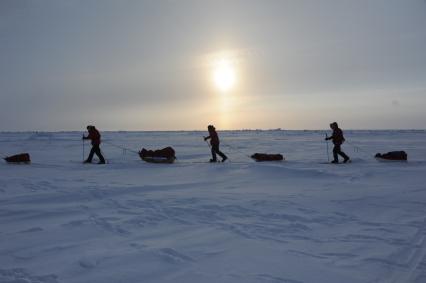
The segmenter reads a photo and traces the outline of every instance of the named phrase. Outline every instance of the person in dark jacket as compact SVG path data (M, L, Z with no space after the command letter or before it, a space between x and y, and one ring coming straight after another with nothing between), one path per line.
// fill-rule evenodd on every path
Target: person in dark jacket
M85 163L91 163L94 155L95 154L98 156L99 160L98 164L105 164L105 160L101 152L100 148L101 140L101 136L99 132L95 127L95 126L90 125L86 127L88 131L88 136L83 136L83 140L91 140L91 142L92 148L88 157L84 162Z
M332 140L333 144L334 144L333 153L334 161L333 159L332 163L339 163L338 156L339 155L343 157L344 158L343 162L346 163L350 160L349 156L348 156L341 150L341 146L345 140L344 136L343 135L343 131L339 128L337 123L335 122L334 122L330 124L330 127L333 131L332 136L326 138L325 140Z
M209 125L208 128L209 136L204 138L205 142L206 141L209 139L210 139L212 158L211 160L210 158L210 162L217 162L216 154L217 154L222 157L222 162L224 162L227 158L227 156L220 151L219 148L220 143L219 138L214 126L213 125Z

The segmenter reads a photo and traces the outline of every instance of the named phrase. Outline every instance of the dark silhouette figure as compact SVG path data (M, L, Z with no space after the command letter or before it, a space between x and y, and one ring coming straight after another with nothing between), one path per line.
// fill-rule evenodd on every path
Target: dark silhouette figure
M343 157L344 158L343 162L345 163L349 161L351 159L341 150L341 146L345 140L344 136L343 135L343 131L339 128L337 123L335 122L334 122L330 124L330 127L333 131L332 136L326 138L326 140L332 140L333 144L334 144L333 153L334 161L333 159L332 163L339 163L338 156L339 155Z
M91 141L92 148L88 157L84 162L85 163L91 163L94 155L95 154L98 156L99 160L98 164L105 164L105 160L101 152L100 147L101 140L101 136L98 130L94 126L89 125L87 128L88 132L88 136L83 136L83 140L85 140L90 139Z
M212 125L210 125L208 126L209 136L204 138L205 142L206 141L209 139L210 139L212 158L211 160L210 158L210 162L217 162L217 159L216 154L217 154L222 157L222 162L224 162L227 158L227 156L220 151L219 148L220 143L219 138L214 126Z

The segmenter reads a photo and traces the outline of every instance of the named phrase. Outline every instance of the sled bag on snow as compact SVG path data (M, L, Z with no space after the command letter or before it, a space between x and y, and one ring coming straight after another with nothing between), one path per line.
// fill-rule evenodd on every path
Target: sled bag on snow
M256 153L252 155L251 158L255 159L255 160L260 162L263 161L280 161L284 160L284 159L283 155L279 154L270 154L260 153Z
M31 156L27 153L22 153L20 154L19 154L7 157L4 158L6 162L11 163L29 163L31 162L30 157Z
M175 150L171 147L167 147L159 150L147 150L144 148L139 152L139 156L140 156L142 160L149 162L158 163L173 163L176 158L175 155Z
M405 151L393 151L384 154L378 153L374 156L379 159L398 161L407 161L407 155Z

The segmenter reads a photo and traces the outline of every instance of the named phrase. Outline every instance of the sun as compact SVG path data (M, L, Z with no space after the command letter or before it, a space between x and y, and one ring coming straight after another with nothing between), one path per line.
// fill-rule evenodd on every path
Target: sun
M234 67L229 59L221 59L216 62L216 63L214 67L213 76L213 80L215 85L220 91L225 92L229 91L234 87L236 80L236 75Z

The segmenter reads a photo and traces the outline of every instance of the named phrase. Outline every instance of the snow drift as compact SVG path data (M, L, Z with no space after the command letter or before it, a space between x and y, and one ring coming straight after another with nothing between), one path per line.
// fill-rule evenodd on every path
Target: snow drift
M356 149L345 143L343 148L355 162L336 166L320 163L327 159L323 132L273 131L237 131L221 133L223 151L231 158L229 163L211 164L207 162L210 157L209 149L202 139L203 132L103 132L104 139L129 148L161 148L171 144L176 150L177 162L167 166L142 162L137 154L104 144L101 149L110 163L106 165L83 165L81 133L0 133L1 152L31 152L32 164L28 166L0 163L0 282L92 282L275 282L308 283L422 282L426 281L426 174L426 151L424 144L426 133L422 131L374 131L346 132L346 139L360 148ZM375 152L385 152L393 148L405 148L412 158L406 163L379 163L373 157ZM258 163L247 157L250 152L283 152L287 162Z

